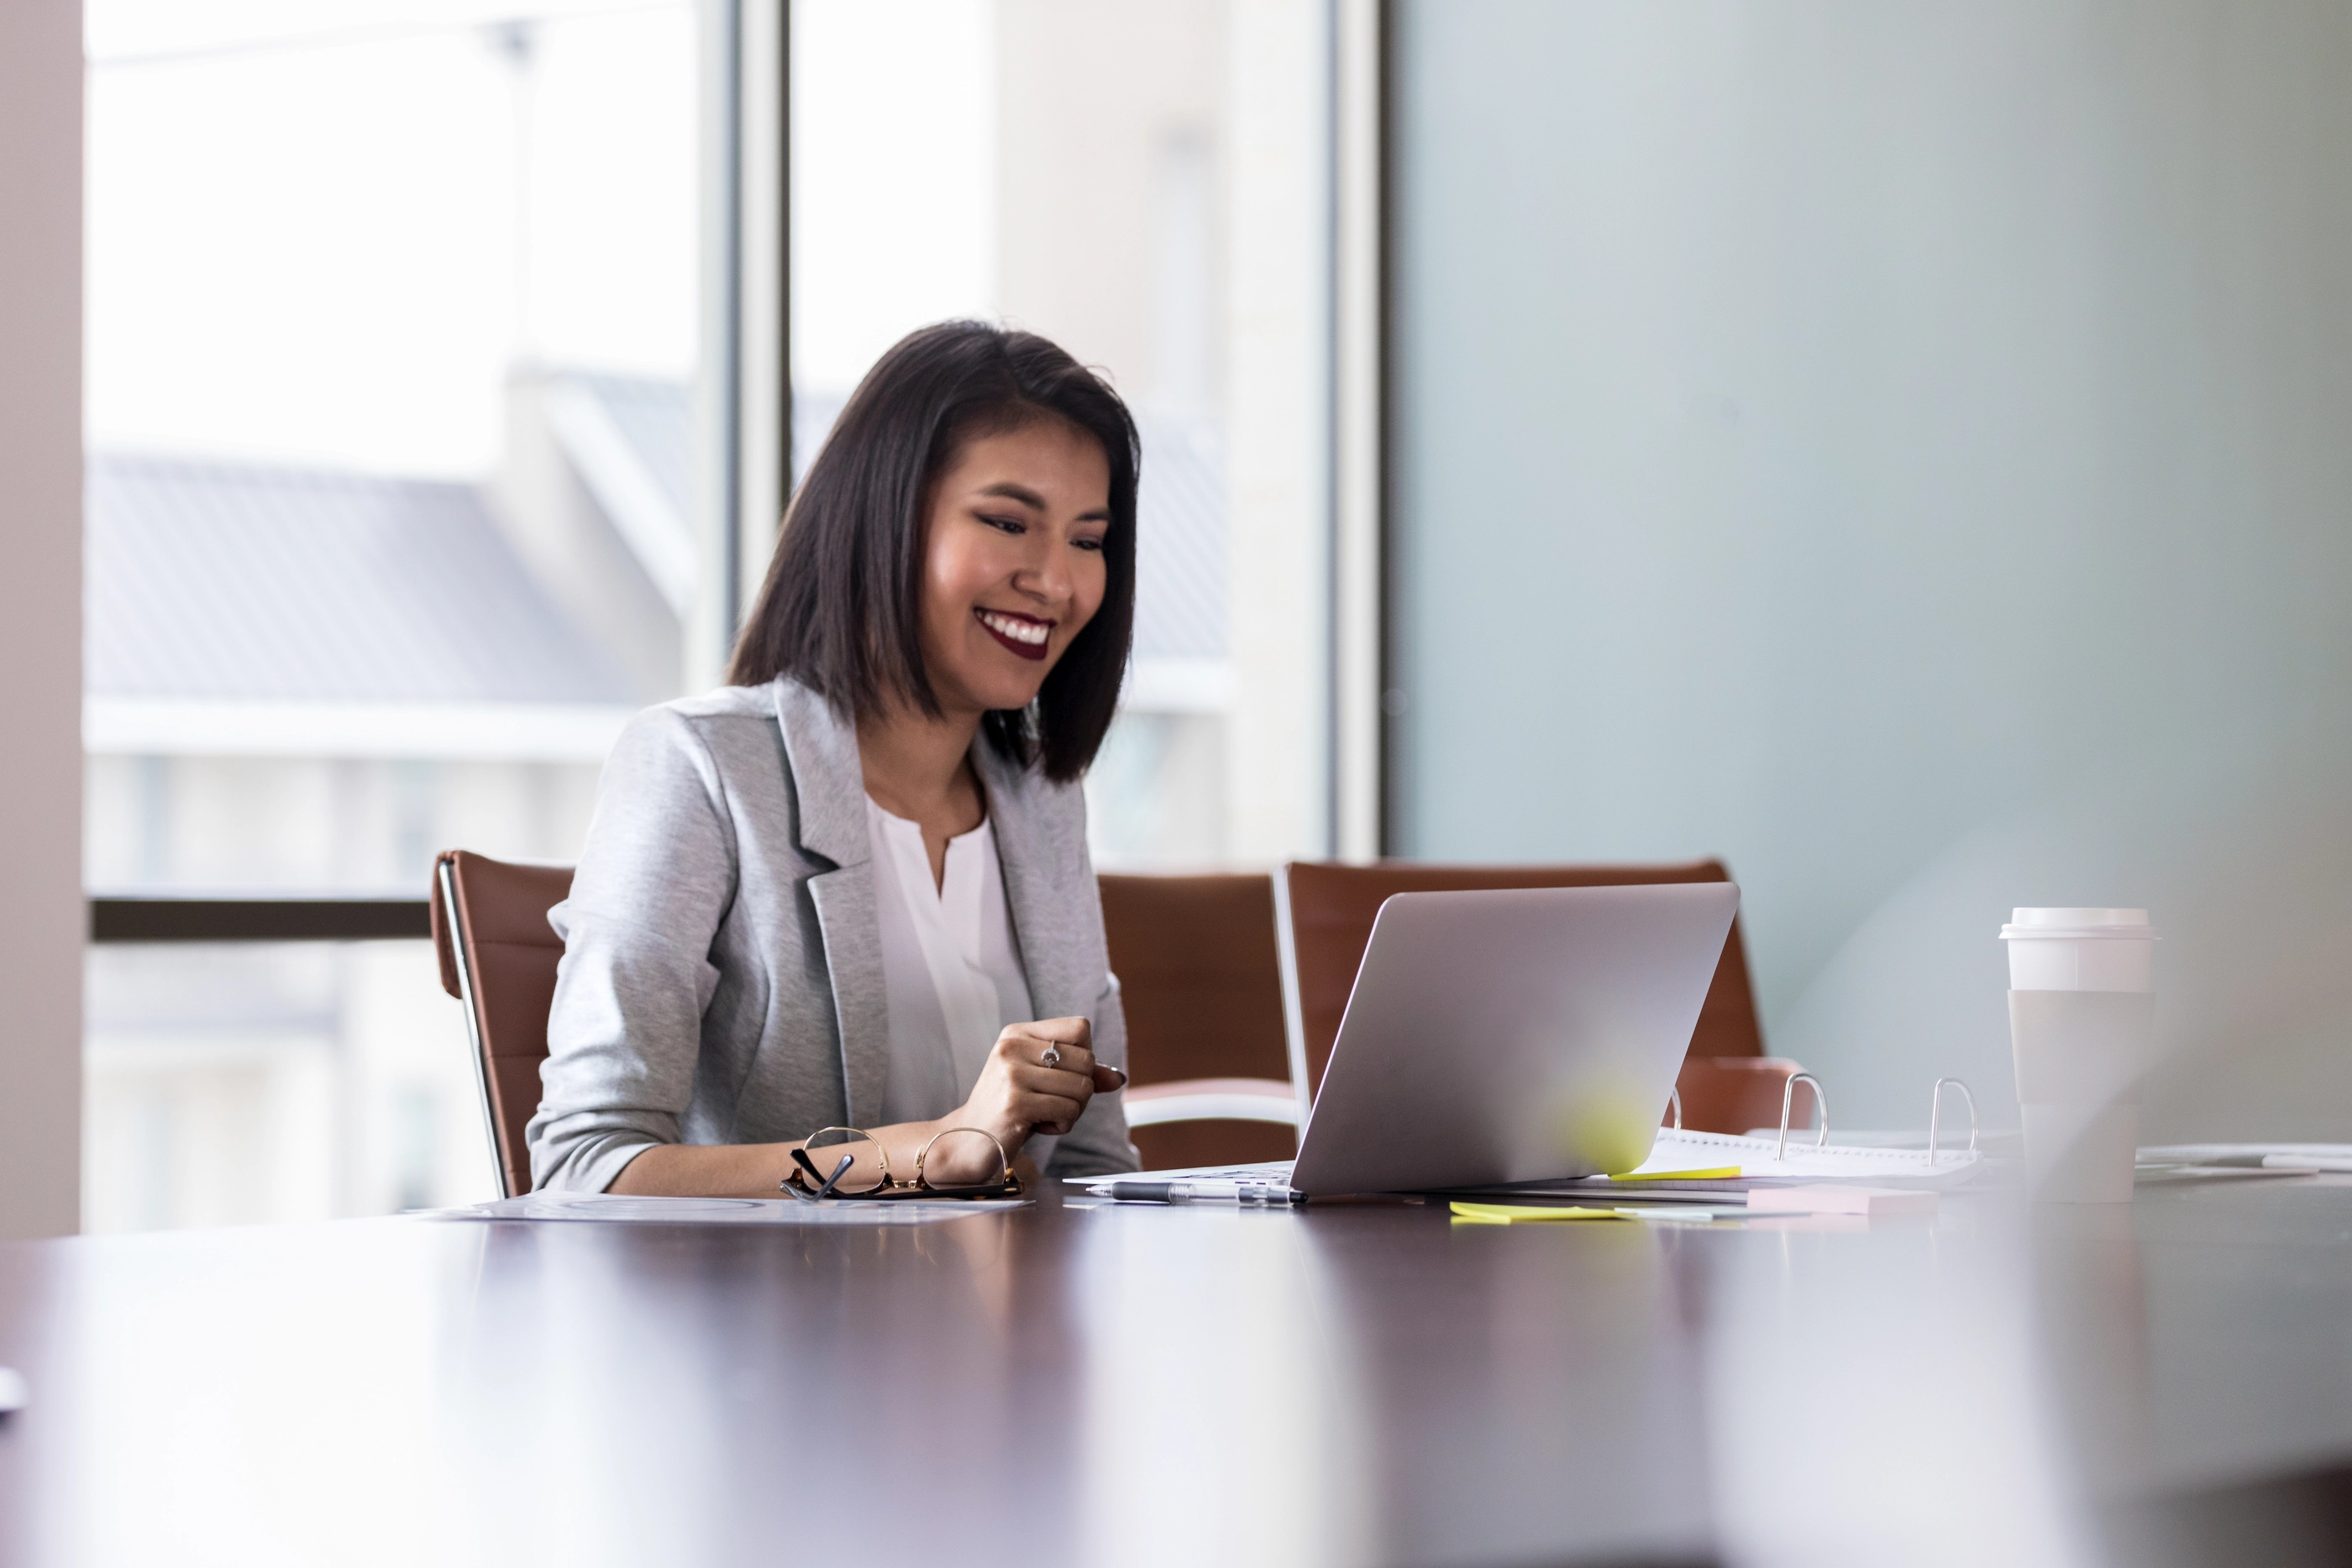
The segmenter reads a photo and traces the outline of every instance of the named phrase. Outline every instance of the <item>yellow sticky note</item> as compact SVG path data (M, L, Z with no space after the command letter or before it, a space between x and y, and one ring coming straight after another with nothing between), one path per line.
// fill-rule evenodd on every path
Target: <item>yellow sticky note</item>
M1456 1222L1507 1225L1515 1223L1616 1220L1629 1218L1612 1209L1579 1207L1550 1207L1485 1204L1456 1201L1449 1205Z
M1687 1170L1619 1174L1613 1175L1608 1179L1618 1183L1675 1180L1717 1180L1738 1179L1742 1176L1741 1166L1733 1166Z

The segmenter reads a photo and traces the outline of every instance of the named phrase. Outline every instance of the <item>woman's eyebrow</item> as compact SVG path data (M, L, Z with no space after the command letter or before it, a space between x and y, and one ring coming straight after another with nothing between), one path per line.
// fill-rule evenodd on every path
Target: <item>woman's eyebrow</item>
M978 493L982 496L1010 499L1037 510L1046 510L1046 501L1038 493L1016 483L1005 481L982 486Z
M1048 509L1046 500L1035 491L1012 481L1002 481L981 487L976 493L981 496L1009 499L1036 510L1045 511ZM1111 521L1111 514L1108 506L1091 509L1079 515L1077 521Z

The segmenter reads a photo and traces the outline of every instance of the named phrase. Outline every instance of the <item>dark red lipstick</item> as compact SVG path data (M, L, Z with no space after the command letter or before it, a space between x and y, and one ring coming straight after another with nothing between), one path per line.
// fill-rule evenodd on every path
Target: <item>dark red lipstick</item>
M988 632L1004 647L1022 658L1032 661L1042 661L1046 657L1054 622L1007 612L976 609L975 617ZM1034 641L1027 641L1008 627L1033 631Z

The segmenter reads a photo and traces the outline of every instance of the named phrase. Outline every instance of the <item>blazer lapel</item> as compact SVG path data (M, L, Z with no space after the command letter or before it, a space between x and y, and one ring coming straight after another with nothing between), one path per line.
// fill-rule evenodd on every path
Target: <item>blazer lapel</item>
M870 1127L883 1103L888 1074L888 1029L887 997L870 861L813 876L807 884L817 913L842 1043L845 1125Z
M784 675L773 682L775 706L798 803L797 838L802 846L842 865L863 864L870 855L862 768L854 727L843 721L819 695Z
M1051 845L1038 831L1037 816L1026 796L1036 783L995 753L983 737L976 741L971 754L974 768L989 789L988 810L1017 943L1034 1008L1040 1018L1088 1016L1103 985L1098 975L1089 986L1079 973L1079 956L1069 937L1073 925L1066 904L1067 873L1055 863Z
M807 882L821 932L842 1049L846 1124L868 1126L880 1111L889 1072L887 994L875 898L862 772L854 727L843 722L822 697L787 676L773 683L777 714L798 804L798 840L803 848L835 862L836 869L814 875Z

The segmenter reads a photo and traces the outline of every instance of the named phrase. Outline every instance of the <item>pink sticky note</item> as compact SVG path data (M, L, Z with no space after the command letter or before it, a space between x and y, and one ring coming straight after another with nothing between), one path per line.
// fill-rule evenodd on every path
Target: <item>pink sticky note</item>
M1821 1184L1791 1187L1752 1189L1746 1195L1750 1210L1760 1212L1855 1215L1876 1218L1934 1213L1938 1196L1931 1191L1879 1188L1837 1184Z
M1867 1232L1872 1225L1869 1218L1860 1214L1759 1214L1743 1221L1746 1229L1790 1232Z

